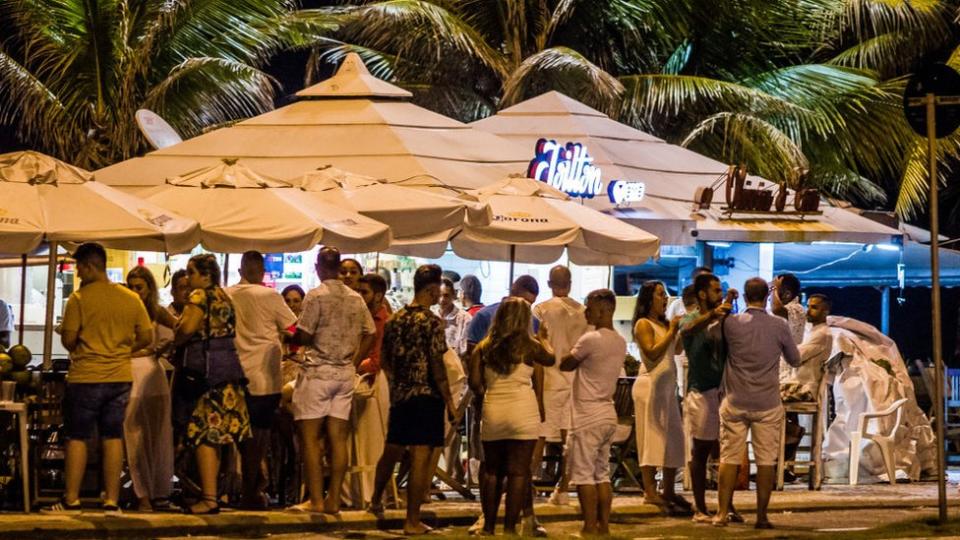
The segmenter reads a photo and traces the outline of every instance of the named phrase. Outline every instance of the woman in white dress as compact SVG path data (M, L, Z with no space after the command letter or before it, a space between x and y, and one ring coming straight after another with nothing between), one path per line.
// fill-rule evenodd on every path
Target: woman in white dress
M505 534L515 534L522 507L531 483L531 460L543 417L543 407L534 390L532 382L535 366L549 366L555 363L554 355L545 339L538 340L532 333L532 318L530 304L521 298L511 297L501 303L495 314L487 335L474 349L470 366L470 385L474 392L483 396L481 435L485 458L483 476L482 503L485 534L494 534L500 498L500 487L506 479L506 504L504 520Z
M644 490L644 502L669 510L677 509L688 511L691 504L675 493L675 476L677 469L683 467L685 458L683 429L677 391L676 367L673 358L677 348L679 316L667 322L665 316L668 298L664 283L657 281L648 281L640 289L633 318L634 338L641 352L641 367L632 390L635 408L637 449ZM656 471L662 468L662 492L657 492Z
M124 438L128 467L137 499L139 511L151 511L156 507L168 507L174 471L174 450L171 417L171 405L170 388L162 357L172 342L175 319L169 311L159 306L156 282L152 274L146 267L139 266L132 269L127 276L127 287L140 296L154 325L154 340L151 346L143 350L134 352L131 364L133 381L124 424Z

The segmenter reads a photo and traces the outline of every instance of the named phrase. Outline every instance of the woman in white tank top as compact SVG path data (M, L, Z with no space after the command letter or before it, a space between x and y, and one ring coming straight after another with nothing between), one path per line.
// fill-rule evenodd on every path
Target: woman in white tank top
M644 502L668 509L690 510L690 504L675 492L675 475L677 469L683 467L685 459L683 428L677 392L677 376L673 356L677 348L679 316L669 321L665 319L668 296L664 284L658 281L647 281L638 293L634 317L634 338L641 352L641 367L632 390L635 409L637 448L644 490ZM657 467L662 469L662 491L658 492L655 478Z

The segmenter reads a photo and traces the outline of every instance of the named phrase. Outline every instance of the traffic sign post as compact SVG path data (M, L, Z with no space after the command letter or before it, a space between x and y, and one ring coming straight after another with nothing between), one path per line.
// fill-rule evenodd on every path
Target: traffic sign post
M918 134L926 136L928 143L930 242L931 257L932 349L935 367L935 412L937 427L937 458L939 523L947 522L945 445L944 368L942 352L941 304L939 274L939 223L937 157L937 138L949 135L960 126L960 74L944 64L932 64L912 77L907 86L904 97L904 110L909 124Z

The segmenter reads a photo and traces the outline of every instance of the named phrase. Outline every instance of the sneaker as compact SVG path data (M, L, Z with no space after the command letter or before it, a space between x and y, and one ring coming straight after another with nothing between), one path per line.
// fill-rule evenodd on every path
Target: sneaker
M728 519L724 518L722 518L718 515L713 518L711 522L714 527L726 527L728 524Z
M483 534L483 530L485 523L483 515L481 515L468 529L467 533L471 536L478 536Z
M521 532L521 536L530 537L547 537L548 535L547 530L537 521L535 516L529 516L522 519Z
M551 494L548 500L548 504L559 506L565 506L569 505L570 498L568 493L558 490L554 490Z
M39 512L42 514L51 515L79 515L82 511L82 504L78 501L73 504L67 504L65 500L61 499L60 501L48 507L41 508Z
M696 512L692 518L692 522L700 524L710 523L712 521L713 517L707 514L699 512Z
M104 503L102 506L103 513L105 517L117 517L122 515L122 512L118 505L114 503Z

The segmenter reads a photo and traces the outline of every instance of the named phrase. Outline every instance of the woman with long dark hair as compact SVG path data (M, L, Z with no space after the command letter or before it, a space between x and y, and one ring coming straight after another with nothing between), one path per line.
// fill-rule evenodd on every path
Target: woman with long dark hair
M644 501L669 510L675 508L689 510L691 505L675 492L675 471L684 465L685 457L682 424L677 391L677 375L673 356L676 351L680 316L669 321L665 319L668 297L665 285L659 281L646 281L638 293L633 319L633 336L640 350L641 366L632 390L635 407L637 449L644 490ZM655 476L658 468L662 469L662 489L658 493Z
M543 417L542 404L538 402L532 383L535 365L550 366L556 361L546 339L538 339L532 333L531 305L524 299L511 297L500 304L493 318L488 334L474 349L471 363L470 384L474 392L483 396L481 435L485 460L483 477L482 504L484 519L484 531L490 535L494 532L500 499L500 485L507 480L504 530L508 534L515 534L525 496L531 481L531 460Z
M174 471L174 451L171 418L171 400L170 389L162 358L172 338L176 320L170 312L159 305L157 284L150 270L141 265L130 270L126 279L128 287L140 297L154 326L154 341L148 348L133 353L131 363L133 382L124 422L124 440L128 466L139 511L151 511L156 507L168 507Z
M175 343L180 344L178 372L175 382L176 399L181 402L176 409L186 417L177 419L186 425L184 443L195 450L202 488L202 500L184 509L188 514L214 514L219 512L217 481L220 461L220 448L224 445L241 442L252 434L246 405L243 373L234 344L236 321L235 311L229 298L220 286L221 272L215 257L209 254L200 254L191 258L187 267L188 277L192 291L176 329Z

